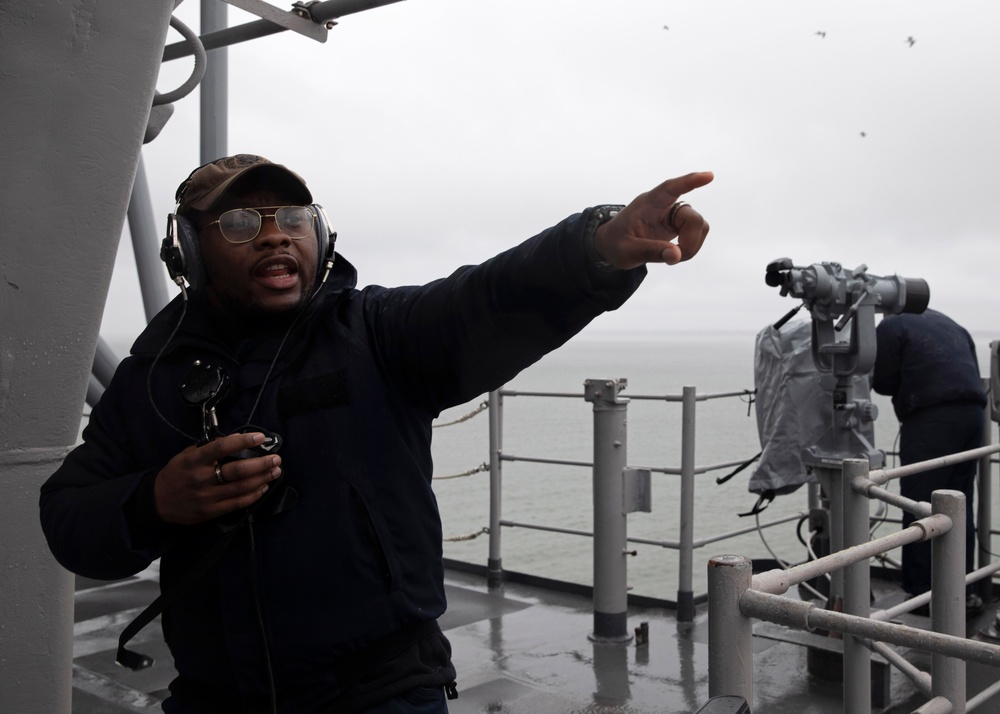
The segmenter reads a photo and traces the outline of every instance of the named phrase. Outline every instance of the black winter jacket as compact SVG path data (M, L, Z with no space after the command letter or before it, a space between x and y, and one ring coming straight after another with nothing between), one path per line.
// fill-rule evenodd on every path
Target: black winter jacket
M246 712L268 698L267 652L281 712L319 712L344 696L343 664L387 636L438 618L445 609L440 518L431 486L431 422L443 410L497 388L575 334L599 313L619 307L642 281L646 270L607 272L590 265L581 243L587 214L572 217L480 265L461 268L447 278L417 287L355 289L356 271L339 256L330 283L303 315L278 353L285 329L240 338L220 324L194 293L183 319L180 297L150 321L92 413L83 441L41 489L42 527L57 561L73 572L98 579L117 579L139 572L159 557L161 588L167 592L222 535L218 522L183 528L160 523L153 508L152 487L156 472L200 434L200 410L182 402L179 389L196 360L223 368L232 384L219 409L221 431L228 434L249 422L281 435L282 477L272 492L295 495L279 509L262 507L251 525L243 524L218 564L162 616L162 626L180 676L176 692L207 692L244 703ZM427 672L393 672L389 678L406 684L441 684L453 675L447 653L435 652ZM361 700L394 695L385 681Z
M878 393L891 396L897 418L902 422L915 411L944 404L966 402L985 407L987 400L979 370L975 344L969 332L945 314L928 308L924 313L885 316L877 328L877 354L873 374L872 388Z

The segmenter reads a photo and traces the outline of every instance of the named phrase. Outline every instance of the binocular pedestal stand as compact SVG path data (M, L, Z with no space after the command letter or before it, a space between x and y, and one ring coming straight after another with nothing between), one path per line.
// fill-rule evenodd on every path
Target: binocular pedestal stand
M829 527L828 535L830 552L839 552L845 548L844 526L843 463L845 459L867 459L871 469L882 468L885 454L874 447L861 431L862 425L875 419L878 410L869 400L854 398L854 379L852 374L838 374L833 396L832 424L814 445L803 451L802 462L816 474L822 489L822 504L827 511L823 520ZM810 673L828 681L843 681L843 647L835 645L831 647L807 647L807 668ZM844 579L842 569L832 571L826 608L837 611L844 610ZM873 660L873 683L883 682L889 671ZM831 639L840 640L840 633L827 633Z

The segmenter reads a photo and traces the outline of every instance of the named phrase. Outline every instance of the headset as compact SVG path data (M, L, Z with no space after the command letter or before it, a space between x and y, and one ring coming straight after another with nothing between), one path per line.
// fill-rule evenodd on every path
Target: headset
M161 243L160 258L166 265L170 278L182 288L185 280L192 289L199 290L207 284L207 276L201 254L198 232L189 219L176 213L168 214L166 235ZM337 235L331 228L325 211L321 204L309 204L314 216L314 231L317 238L317 255L316 278L322 284L333 265L335 257L335 243Z

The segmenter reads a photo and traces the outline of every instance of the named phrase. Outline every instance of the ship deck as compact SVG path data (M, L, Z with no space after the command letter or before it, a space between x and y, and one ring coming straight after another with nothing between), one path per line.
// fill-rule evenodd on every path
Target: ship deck
M628 631L648 622L648 641L611 644L592 641L593 617L590 597L513 581L491 591L481 575L449 568L446 579L449 609L439 622L452 643L458 675L459 698L449 703L450 714L584 714L610 712L629 714L696 713L708 700L708 641L707 606L699 606L693 623L678 623L673 610L660 607L629 607ZM130 646L157 659L151 668L133 673L114 663L119 631L158 594L155 568L134 578L114 583L77 580L74 650L73 714L115 714L157 711L175 673L157 621L144 629ZM754 627L754 712L810 714L842 713L841 684L810 674L809 657L820 657L837 666L836 641L759 622ZM910 712L927 700L900 672L880 668L872 683L885 684L875 711ZM969 637L988 638L993 634L998 603L994 600L981 614L966 623ZM997 679L995 669L971 663L967 667L969 697ZM904 597L893 583L873 581L874 607L889 607ZM923 670L930 670L930 656L913 650L906 657ZM929 618L905 614L900 621L928 628Z

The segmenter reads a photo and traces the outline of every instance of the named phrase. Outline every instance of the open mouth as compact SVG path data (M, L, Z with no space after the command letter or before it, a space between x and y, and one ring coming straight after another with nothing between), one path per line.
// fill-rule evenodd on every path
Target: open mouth
M263 259L256 267L254 271L254 277L265 286L274 289L286 289L297 284L297 278L299 270L297 261L289 255L281 255Z

